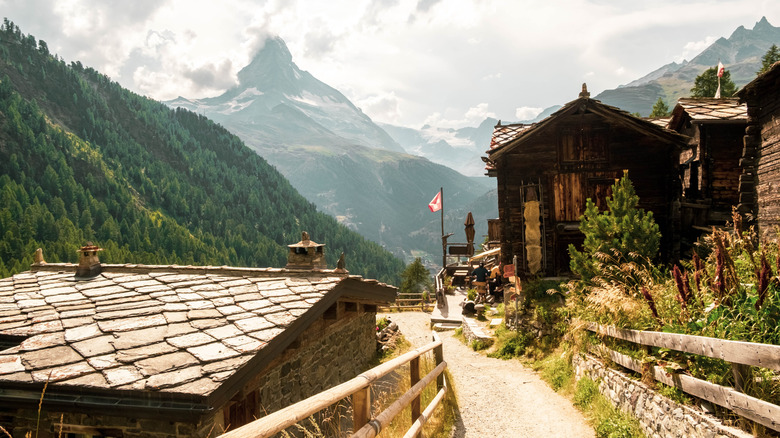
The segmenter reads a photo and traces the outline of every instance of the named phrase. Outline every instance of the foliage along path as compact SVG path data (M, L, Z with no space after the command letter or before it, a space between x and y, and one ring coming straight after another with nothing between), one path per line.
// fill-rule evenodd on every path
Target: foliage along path
M458 419L452 437L461 438L502 436L511 437L595 437L594 432L582 415L566 398L556 393L535 373L516 360L505 360L490 358L473 350L454 337L452 331L440 332L443 344L444 356L453 379L458 402ZM389 313L391 321L396 322L407 340L416 347L430 342L429 314L419 312Z

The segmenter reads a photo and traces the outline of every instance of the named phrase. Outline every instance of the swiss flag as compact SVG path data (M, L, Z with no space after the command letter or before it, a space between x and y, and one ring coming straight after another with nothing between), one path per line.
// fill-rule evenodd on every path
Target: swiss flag
M441 191L440 190L429 204L428 206L431 212L436 212L440 210L441 210L442 206Z

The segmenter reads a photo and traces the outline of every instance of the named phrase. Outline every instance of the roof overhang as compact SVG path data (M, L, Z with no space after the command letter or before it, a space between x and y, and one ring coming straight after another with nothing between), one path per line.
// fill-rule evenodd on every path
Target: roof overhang
M530 128L522 132L514 139L508 142L501 147L488 151L488 159L495 162L502 156L517 147L541 135L560 118L581 111L587 111L613 120L626 128L641 132L673 145L679 150L685 149L689 140L687 136L659 126L649 121L635 117L624 111L586 97L581 97L566 104L562 108Z

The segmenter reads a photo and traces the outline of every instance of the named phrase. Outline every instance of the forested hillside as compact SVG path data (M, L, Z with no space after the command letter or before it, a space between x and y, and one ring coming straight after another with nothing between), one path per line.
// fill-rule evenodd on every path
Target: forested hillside
M28 269L36 248L41 247L48 262L76 261L76 249L89 240L105 249L100 258L107 263L200 264L243 266L284 266L288 244L298 242L301 230L307 230L315 241L327 244L328 265L332 267L343 250L350 272L396 284L404 264L377 245L342 226L301 197L277 171L224 128L187 110L172 110L162 104L127 91L106 76L77 62L69 65L48 51L47 44L23 33L6 19L0 31L0 276L5 276Z

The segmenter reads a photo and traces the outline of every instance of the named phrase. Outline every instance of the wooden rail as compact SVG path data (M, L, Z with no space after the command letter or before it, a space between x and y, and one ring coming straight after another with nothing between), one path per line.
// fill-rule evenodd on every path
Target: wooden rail
M405 436L414 437L442 399L447 387L444 378L443 372L447 365L443 358L442 342L434 331L433 342L406 353L396 358L369 370L348 381L219 436L218 438L258 438L269 437L348 397L352 398L354 437L375 437L405 406L412 405L412 426ZM370 387L378 379L398 369L406 363L410 363L410 376L412 388L401 396L392 405L372 419L371 414L371 400ZM439 391L423 413L420 413L420 392L435 379ZM429 351L433 351L436 367L420 380L419 373L419 357ZM418 430L410 435L413 430Z
M756 366L780 371L780 346L775 345L725 340L700 336L624 329L587 322L585 328L595 333L641 345L664 348L723 360L732 364L732 368L737 388L725 387L681 373L672 373L660 366L645 367L642 362L603 346L593 347L591 351L604 353L616 364L648 376L669 386L675 387L689 394L726 408L741 416L763 425L776 431L780 431L780 406L756 398L743 393L743 379L750 375L749 366Z

